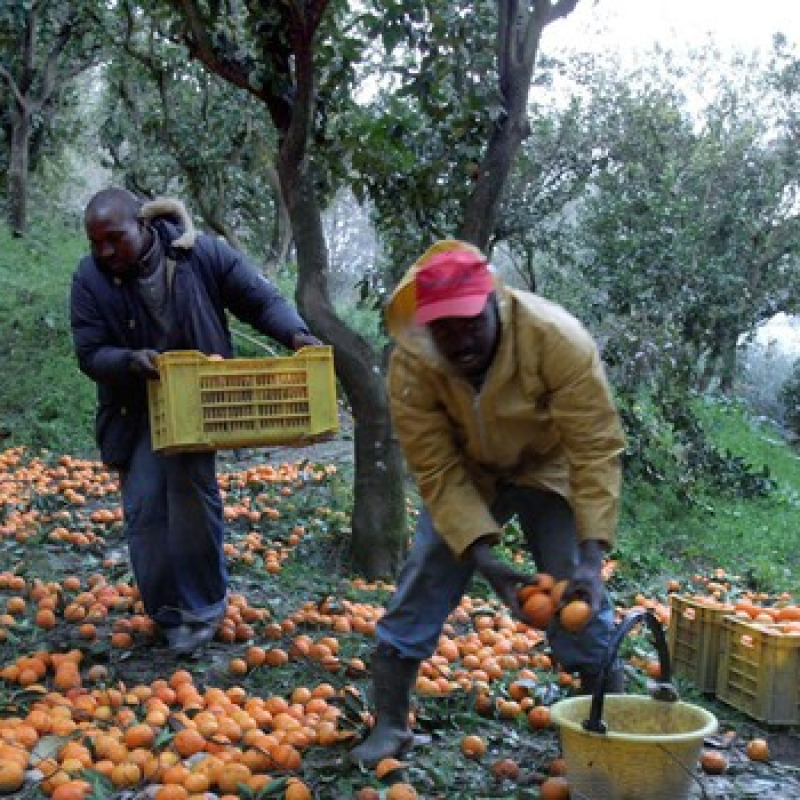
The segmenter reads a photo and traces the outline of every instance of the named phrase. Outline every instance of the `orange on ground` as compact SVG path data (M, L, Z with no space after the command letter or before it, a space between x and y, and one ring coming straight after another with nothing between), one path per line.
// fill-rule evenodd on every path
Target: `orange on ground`
M756 738L751 740L750 740L746 746L746 754L749 759L753 761L767 761L770 757L769 748L766 740L761 738Z
M486 753L486 743L480 736L474 735L467 735L461 740L460 748L463 754L470 758L480 758Z
M550 709L546 706L539 705L531 708L527 715L530 726L535 729L543 729L549 727L551 724L551 718Z
M560 776L547 778L540 786L540 796L541 800L569 800L570 796L570 789L567 779Z
M181 784L172 783L163 785L154 793L154 800L185 800L188 798L189 794L188 790Z
M515 781L519 778L520 772L519 765L512 758L504 758L494 763L491 768L492 775L501 780L510 780Z
M0 793L6 794L18 791L22 787L24 780L24 770L22 765L17 761L9 759L0 760Z
M125 730L124 735L124 742L127 747L132 748L149 748L153 743L155 739L155 731L147 724L142 723L135 724Z
M706 774L718 775L724 773L727 768L728 764L727 758L723 754L718 751L712 750L706 750L701 754L700 761L701 767Z
M297 778L290 778L284 796L284 800L311 800L312 796L311 792L306 784Z
M405 783L396 783L389 787L385 796L385 800L417 800L418 795L415 789L411 784Z
M56 787L51 795L51 800L84 800L91 790L91 784L87 781L83 780L73 779Z
M206 746L206 739L197 731L191 728L185 728L177 732L172 741L172 745L179 755L185 758L196 754L203 751Z
M406 762L402 762L395 758L388 757L380 760L375 767L375 774L378 779L382 779L387 775L406 766Z
M251 772L249 768L243 764L239 763L226 763L216 774L216 783L221 793L239 794L239 784L247 784L251 776Z

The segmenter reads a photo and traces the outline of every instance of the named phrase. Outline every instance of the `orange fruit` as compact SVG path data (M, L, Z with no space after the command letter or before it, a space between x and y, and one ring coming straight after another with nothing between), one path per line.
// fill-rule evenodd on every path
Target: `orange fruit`
M762 738L755 738L748 742L746 746L746 754L749 759L753 761L765 761L769 760L770 756L768 744L766 740Z
M728 764L727 758L723 754L718 751L712 750L706 750L701 754L700 763L701 767L706 774L717 775L724 773L727 768Z
M142 771L140 767L135 764L123 762L114 766L111 772L110 778L113 785L118 788L132 787L139 783L142 777Z
M190 772L189 768L180 762L164 766L161 772L161 782L165 784L174 784L183 785Z
M559 613L559 619L563 628L572 633L578 633L585 627L591 617L592 613L591 607L588 602L580 599L576 599L569 602L563 607Z
M56 787L51 795L51 800L85 800L91 789L91 785L88 781L75 779L64 783Z
M239 763L227 763L218 771L216 777L217 785L221 793L239 794L239 784L247 784L251 776L251 772L249 768L243 764Z
M561 601L565 591L569 585L570 581L569 579L562 579L555 583L549 594L557 607Z
M555 607L552 599L548 593L540 592L534 592L525 601L522 608L524 614L532 626L541 629L546 629L552 618Z
M380 800L380 795L378 791L371 787L363 787L358 790L354 796L354 800Z
M155 732L148 724L140 723L127 728L124 734L124 744L130 748L150 748L155 739Z
M463 754L470 758L480 758L486 753L486 743L480 736L474 735L467 735L461 740L460 748Z
M44 629L52 629L56 624L56 617L54 612L50 609L45 608L41 608L37 612L35 618L35 625Z
M248 666L246 661L242 658L237 657L230 660L228 666L228 670L231 675L238 676L242 676L248 674Z
M396 783L389 787L385 796L385 800L417 800L418 794L412 785L400 782L402 783Z
M406 762L402 762L395 758L388 757L380 760L375 767L375 773L377 778L382 780L387 775L406 766Z
M275 667L283 665L287 663L289 659L288 653L284 650L280 648L272 648L267 651L265 655L265 662L268 666Z
M183 785L174 783L162 785L155 793L154 800L185 800L189 797L189 792Z
M556 757L549 763L548 771L551 776L564 776L566 773L566 760L562 757Z
M284 796L284 800L311 800L312 796L311 792L306 784L297 778L290 778Z
M539 591L550 593L554 587L556 582L552 575L544 572L539 572L535 577L533 585L537 587Z
M559 776L547 778L540 786L540 796L541 800L569 800L570 796L570 790L568 782L566 778Z
M191 728L185 728L177 732L172 741L172 745L179 755L185 758L196 754L203 751L206 746L206 739L197 731Z
M8 599L6 606L9 614L21 614L26 608L26 601L21 597L15 596Z
M203 794L210 790L211 781L208 775L203 772L196 771L187 776L183 784L184 788L191 794Z
M504 758L494 763L491 768L492 775L501 780L510 780L515 781L519 778L520 772L519 765L512 758Z
M260 646L253 645L246 650L245 655L245 660L248 668L252 669L260 666L265 663L266 655L266 651Z
M18 791L22 787L24 780L24 770L22 765L15 760L5 759L0 762L0 793L6 794Z
M535 729L541 729L548 728L551 723L551 718L550 709L545 706L540 705L532 707L527 715L530 726Z

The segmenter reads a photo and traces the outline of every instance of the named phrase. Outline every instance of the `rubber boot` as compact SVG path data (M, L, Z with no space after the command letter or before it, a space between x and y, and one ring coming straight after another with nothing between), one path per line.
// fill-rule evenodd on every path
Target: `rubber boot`
M372 767L385 757L396 757L409 748L413 742L413 734L408 724L411 692L416 682L420 661L401 658L397 655L378 650L373 655L371 666L376 722L367 739L348 753L352 762Z
M607 674L603 690L604 694L621 694L625 692L625 676L624 665L618 660ZM580 677L581 683L580 694L587 695L593 694L599 676L598 673L581 672Z

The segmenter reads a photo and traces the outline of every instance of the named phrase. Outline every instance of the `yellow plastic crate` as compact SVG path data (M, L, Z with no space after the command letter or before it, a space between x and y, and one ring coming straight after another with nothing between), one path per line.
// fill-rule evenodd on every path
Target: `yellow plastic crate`
M770 725L794 725L800 723L800 634L783 632L781 623L769 624L754 623L734 616L724 618L717 686L717 695L719 699L757 720Z
M674 673L691 681L701 692L713 694L716 690L722 624L725 617L731 613L730 607L712 605L686 596L670 595L671 611L667 636L671 661Z
M154 450L166 452L201 451L265 445L302 445L332 436L338 429L336 390L331 346L306 347L289 357L233 359L210 358L196 351L178 351L161 354L158 358L160 379L147 382L152 444Z

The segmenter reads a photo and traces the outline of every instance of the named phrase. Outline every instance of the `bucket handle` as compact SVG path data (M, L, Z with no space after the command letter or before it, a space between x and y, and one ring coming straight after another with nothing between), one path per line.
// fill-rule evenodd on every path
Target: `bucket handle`
M640 610L629 614L618 627L609 645L607 653L592 695L589 719L583 722L584 730L597 733L607 733L607 727L602 720L602 713L605 694L605 686L606 678L616 661L619 648L624 637L635 627L642 622L646 623L653 637L660 665L660 680L650 685L650 693L654 699L667 702L674 702L678 700L678 694L671 680L671 663L666 638L660 620L649 610Z

